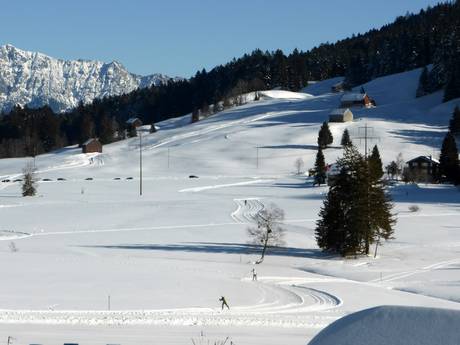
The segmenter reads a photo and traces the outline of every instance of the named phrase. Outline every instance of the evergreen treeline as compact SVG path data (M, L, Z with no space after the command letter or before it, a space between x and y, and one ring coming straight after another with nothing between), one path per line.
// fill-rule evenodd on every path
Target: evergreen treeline
M460 1L439 4L415 14L410 14L397 18L394 23L335 43L323 44L307 52L295 50L287 56L280 50L269 52L258 50L208 71L204 70L198 72L192 78L137 90L125 95L108 97L77 108L52 120L48 117L54 114L46 107L37 110L14 108L9 116L3 115L0 120L0 133L1 157L18 156L29 154L30 146L26 139L30 118L40 122L33 131L36 136L33 140L36 152L47 151L68 144L81 143L93 135L99 136L104 143L123 138L125 120L132 116L140 117L144 123L152 123L189 113L208 112L211 104L229 104L242 93L279 87L292 90L298 90L307 84L308 80L318 80L345 75L347 86L354 86L380 76L401 72L433 64L432 68L423 71L417 92L419 96L445 87L445 101L460 97L460 12ZM113 132L121 134L114 137Z

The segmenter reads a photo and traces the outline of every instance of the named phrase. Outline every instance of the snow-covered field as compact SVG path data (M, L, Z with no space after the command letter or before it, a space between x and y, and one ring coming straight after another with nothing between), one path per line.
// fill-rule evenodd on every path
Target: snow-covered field
M103 154L82 155L75 147L37 157L36 163L41 181L37 198L21 198L19 183L0 183L0 277L0 339L13 335L17 344L79 342L83 344L191 344L191 338L199 340L201 332L209 340L224 340L228 335L235 344L304 344L328 324L349 313L378 305L392 304L460 309L460 191L454 187L443 185L396 185L391 188L398 220L394 239L382 247L377 258L344 259L325 255L317 248L314 237L315 221L328 187L312 187L307 177L295 175L294 161L300 157L305 161L305 170L313 166L318 129L330 111L338 106L340 95L327 93L334 80L314 84L301 93L267 91L262 100L223 112L189 126L189 116L161 122L157 133L143 135L143 195L139 196L139 139L135 138L105 146ZM330 124L335 144L325 152L327 162L333 162L342 152L339 143L343 129L348 128L355 143L363 150L362 127L368 124L386 165L401 152L407 160L419 155L437 155L455 101L441 105L442 94L438 93L418 99L414 97L420 70L374 80L363 87L377 102L377 108L356 110L354 123ZM254 261L258 259L260 250L249 243L246 230L258 211L273 201L286 211L286 247L270 251L263 264L257 266L259 281L250 280ZM0 159L1 180L20 178L22 168L29 159ZM232 308L221 312L218 300L223 294ZM419 205L419 212L409 212L410 205ZM10 250L13 241L17 251Z

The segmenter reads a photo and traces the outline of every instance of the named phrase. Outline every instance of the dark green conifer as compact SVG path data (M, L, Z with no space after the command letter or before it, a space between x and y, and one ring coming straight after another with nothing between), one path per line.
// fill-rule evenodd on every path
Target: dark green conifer
M456 184L460 183L460 173L459 164L458 151L456 142L455 138L451 132L449 131L446 135L443 141L440 156L440 172L442 176L443 174L448 181Z
M327 122L323 122L323 123L318 134L318 140L317 138L318 146L322 149L324 149L333 142L333 138L332 133L331 133Z
M326 170L325 159L321 148L319 148L316 157L315 164L315 168L314 184L320 185L325 183L326 179Z

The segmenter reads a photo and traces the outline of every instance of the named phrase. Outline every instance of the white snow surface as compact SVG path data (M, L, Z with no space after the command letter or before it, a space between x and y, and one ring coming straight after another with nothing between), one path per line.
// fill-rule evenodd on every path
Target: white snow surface
M460 193L455 187L447 185L405 185L399 182L390 187L397 221L394 238L380 247L377 257L342 258L321 253L315 242L314 227L328 187L312 187L312 181L303 175L296 175L295 160L302 157L306 170L314 165L317 134L322 123L339 104L341 94L330 93L330 86L324 94L270 91L259 101L230 109L193 124L189 115L160 123L158 132L149 135L147 126L143 126L143 195L139 196L139 137L104 146L102 154L83 154L74 146L37 157L38 196L21 198L19 182L0 182L0 259L4 264L0 265L0 337L14 336L18 343L45 343L190 344L190 339L203 333L211 341L230 337L235 344L304 344L332 322L351 313L384 304L459 309L460 293ZM401 151L406 160L421 155L431 155L436 158L453 109L459 99L441 105L442 94L433 94L418 99L404 88L416 86L420 70L373 80L364 87L377 102L377 108L355 110L355 122L329 124L335 141L325 152L327 164L333 162L343 153L339 144L343 129L348 129L355 144L363 151L362 126L368 124L386 166ZM270 250L262 265L254 265L260 254L260 248L250 243L246 230L258 212L273 201L285 210L286 246ZM21 178L22 167L32 158L0 159L0 180ZM218 298L226 296L231 310L221 310ZM257 270L259 281L250 280L253 266ZM318 90L332 81L324 81L311 86ZM410 205L419 205L419 212L409 212Z
M460 338L460 330L458 326L460 319L460 311L434 308L391 306L381 306L354 313L336 321L323 330L311 341L308 345L365 345L369 344L378 345L431 345L435 344L452 345L457 345Z

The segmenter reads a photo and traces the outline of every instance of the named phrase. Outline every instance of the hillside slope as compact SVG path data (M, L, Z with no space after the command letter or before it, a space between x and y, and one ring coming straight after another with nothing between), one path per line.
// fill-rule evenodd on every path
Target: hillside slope
M201 334L212 334L217 340L229 337L235 344L303 344L335 320L354 312L384 304L459 309L460 196L457 189L448 185L412 185L396 184L389 189L395 204L394 211L397 222L394 239L383 244L377 257L341 258L322 253L316 245L314 228L328 187L313 187L311 179L295 173L294 161L301 157L305 163L304 170L312 167L317 149L317 132L330 111L338 106L341 94L328 93L327 81L313 85L318 91L295 93L274 90L264 94L261 100L227 110L190 125L190 114L158 123L158 132L149 134L147 126L141 129L142 136L104 146L102 154L84 154L75 146L36 157L38 197L22 198L20 186L21 170L32 158L1 159L0 167L0 186L0 210L2 218L0 233L0 260L8 264L0 265L0 275L6 283L0 286L0 337L14 336L20 343L118 343L130 345L157 343L190 344L190 338ZM327 163L332 162L343 153L339 144L343 129L348 128L357 147L363 153L362 128L366 123L371 128L385 165L401 151L406 160L421 154L437 154L453 108L460 100L442 104L438 94L416 99L411 90L420 70L378 79L364 86L371 96L375 95L377 108L355 109L355 122L330 124L335 143L325 151ZM285 210L286 246L270 249L262 265L253 265L260 255L260 248L250 243L247 232L259 210L273 202ZM139 139L142 143L143 171L142 196L139 181ZM219 297L226 296L231 310L220 310ZM259 281L251 281L251 269L256 267ZM420 206L417 212L408 211L411 205Z

